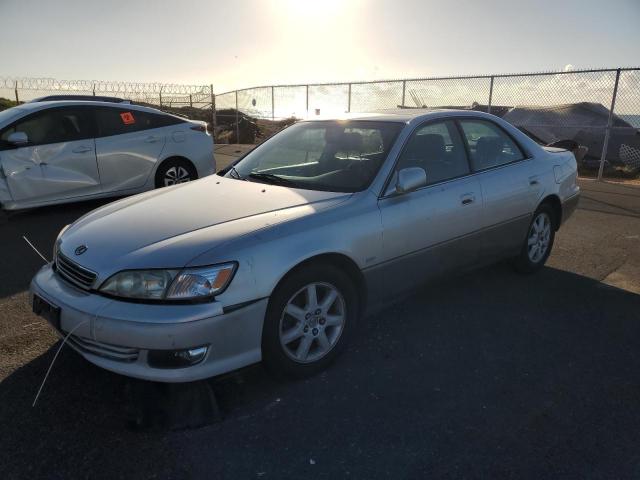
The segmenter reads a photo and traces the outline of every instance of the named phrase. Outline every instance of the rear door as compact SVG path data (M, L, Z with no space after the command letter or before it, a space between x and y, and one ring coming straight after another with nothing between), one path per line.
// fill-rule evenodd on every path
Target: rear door
M472 167L480 182L484 203L482 222L483 234L483 257L487 261L517 253L525 237L531 214L535 208L535 203L537 196L537 180L531 175L531 163L524 152L510 135L494 122L481 119L460 119L459 124L468 149Z
M478 179L471 174L463 142L453 121L436 121L419 127L413 134L400 157L386 194L379 202L383 231L383 246L384 256L380 274L384 280L387 294L393 295L412 288L421 282L451 270L462 269L477 263L481 249L481 243L477 237L481 224L482 208L482 198ZM400 195L392 193L398 170L408 167L419 167L426 171L427 185L415 191Z
M96 161L94 137L95 133L95 120L91 107L81 106L66 106L41 110L17 120L0 132L0 160L10 193L15 201L24 202L45 202L96 194L100 192L100 179ZM13 132L24 132L28 138L28 144L17 147L6 142Z
M104 106L96 109L98 136L96 140L96 152L103 190L109 192L139 188L143 186L149 177L166 143L166 132L161 121L157 118L162 116L147 112L119 107Z

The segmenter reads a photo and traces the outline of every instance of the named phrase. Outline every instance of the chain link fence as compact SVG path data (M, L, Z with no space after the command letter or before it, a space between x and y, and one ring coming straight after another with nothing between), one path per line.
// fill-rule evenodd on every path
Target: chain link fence
M262 141L267 130L271 133L297 119L399 108L452 108L485 111L504 118L543 145L557 144L574 148L579 158L581 173L588 176L627 177L640 177L640 68L622 68L552 72L452 77L446 77L347 83L268 86L228 92L216 96L216 109L227 109L227 113L216 113L219 118L234 116L241 118L245 114L256 126L256 136L246 136L250 143ZM241 132L229 136L230 140L242 136ZM231 119L236 127L239 121Z
M640 68L621 68L554 72L409 79L369 82L265 86L232 91L214 95L213 86L123 82L81 81L61 81L52 79L0 78L0 95L12 103L28 101L41 96L56 94L106 95L119 97L210 122L219 143L257 143L298 119L399 108L455 108L485 111L504 118L542 144L582 145L580 167L583 174L597 176L640 176Z

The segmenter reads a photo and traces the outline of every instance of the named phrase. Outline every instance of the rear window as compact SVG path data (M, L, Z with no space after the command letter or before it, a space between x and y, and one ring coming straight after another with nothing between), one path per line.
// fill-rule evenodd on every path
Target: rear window
M479 120L461 120L460 122L469 150L472 163L476 171L484 170L490 168L503 165L524 159L525 155L515 143L501 128L489 121Z
M97 111L98 135L102 137L122 134L158 128L185 122L181 119L170 115L159 114L131 109L121 108L99 108Z

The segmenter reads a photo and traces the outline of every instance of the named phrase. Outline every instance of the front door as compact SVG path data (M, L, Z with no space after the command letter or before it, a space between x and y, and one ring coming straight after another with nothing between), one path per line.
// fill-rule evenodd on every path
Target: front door
M482 199L479 181L471 173L465 150L456 126L452 121L429 122L416 130L402 153L386 194L379 202L383 231L383 262L380 267L388 294L395 294L411 288L418 283L451 270L462 269L476 263L480 252L478 233L481 225ZM404 194L394 194L393 187L398 170L409 167L420 167L426 171L427 185L412 192Z
M17 120L0 133L0 160L10 193L14 200L20 202L38 202L51 201L97 194L101 191L99 174L96 161L94 136L94 120L91 109L83 107L56 107L37 112ZM13 146L6 141L13 132L25 132L29 142L21 146Z

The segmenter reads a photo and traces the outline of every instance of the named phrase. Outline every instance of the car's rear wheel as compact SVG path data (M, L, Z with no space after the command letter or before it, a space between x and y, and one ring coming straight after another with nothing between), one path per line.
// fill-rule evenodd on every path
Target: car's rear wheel
M191 162L183 159L175 158L173 159L168 159L161 164L156 173L155 184L156 188L159 188L184 183L198 179L197 171Z
M525 273L532 273L538 270L544 265L550 254L553 246L555 235L555 215L552 207L545 203L540 206L533 215L529 228L520 253L513 261L513 265L518 272Z
M356 289L348 275L336 267L318 264L306 266L289 275L277 288L270 301L263 330L262 349L264 362L271 371L279 375L299 377L315 374L329 365L345 346L358 318L358 299Z

